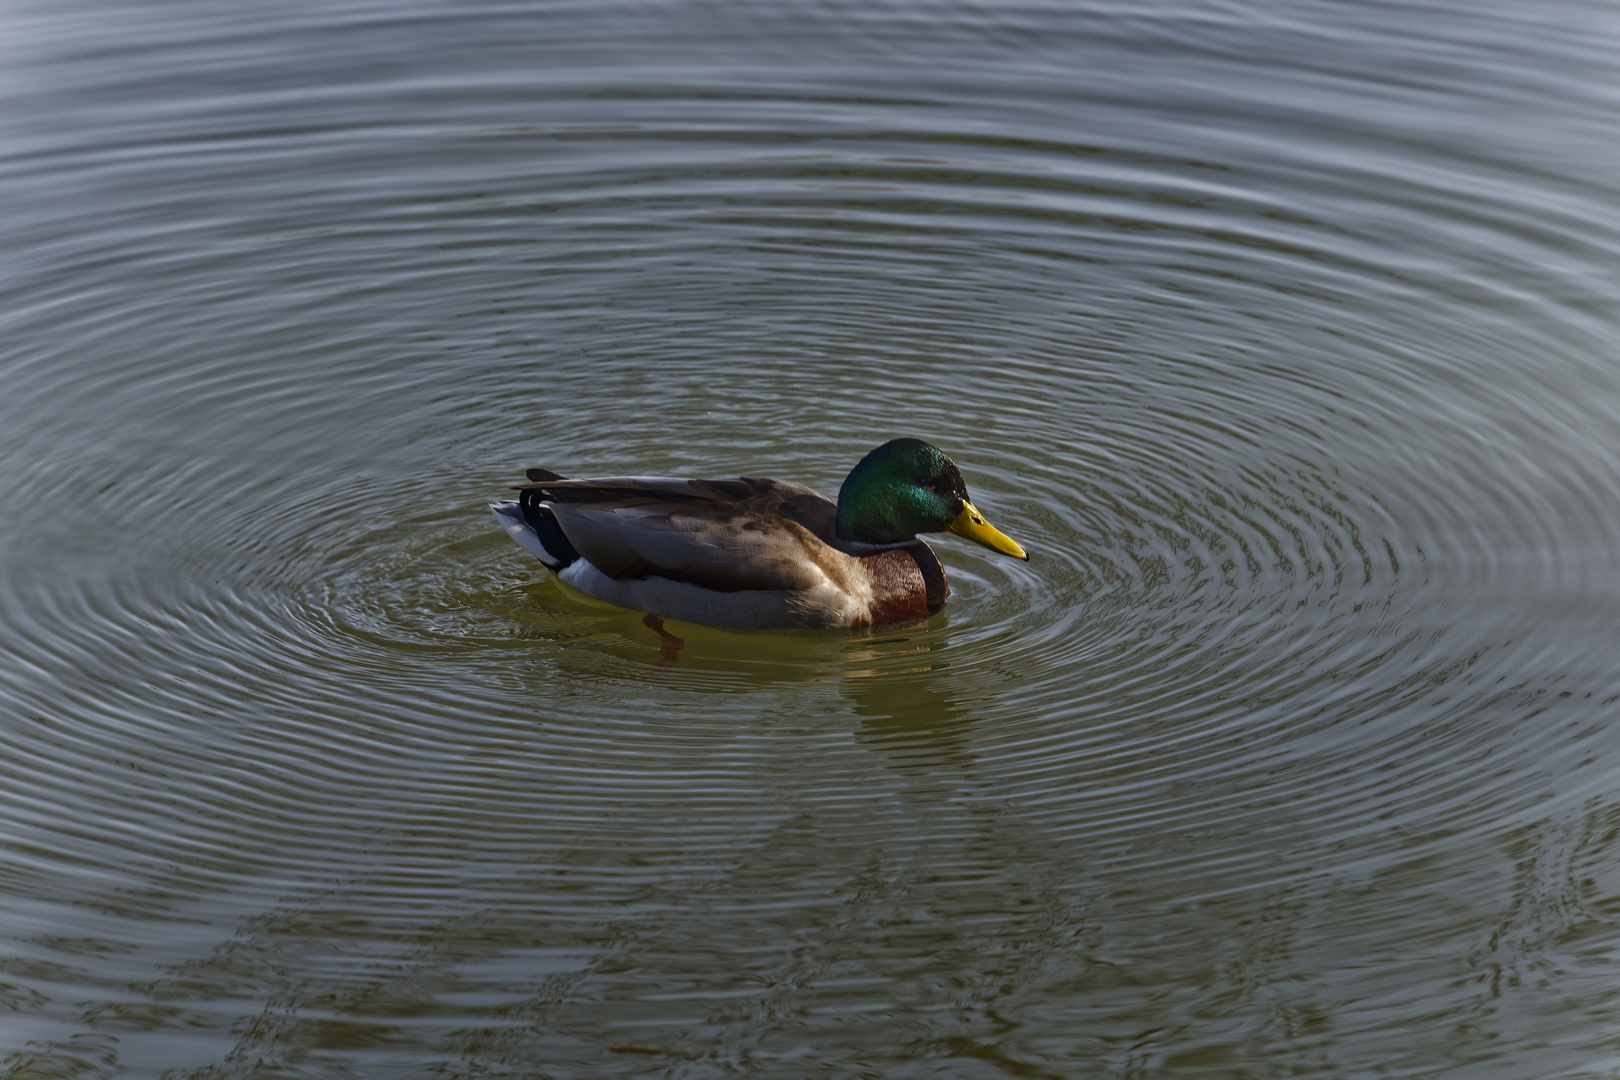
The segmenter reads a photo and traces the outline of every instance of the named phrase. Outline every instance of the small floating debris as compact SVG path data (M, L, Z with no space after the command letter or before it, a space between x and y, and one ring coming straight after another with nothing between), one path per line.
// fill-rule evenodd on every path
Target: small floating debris
M677 1051L666 1047L648 1044L624 1043L620 1044L612 1044L608 1048L611 1052L627 1054L668 1055L677 1053Z

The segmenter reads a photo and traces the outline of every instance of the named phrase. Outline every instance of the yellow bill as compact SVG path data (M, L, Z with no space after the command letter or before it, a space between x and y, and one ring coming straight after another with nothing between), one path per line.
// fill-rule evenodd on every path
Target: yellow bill
M964 502L962 511L948 527L953 532L997 552L1026 560L1028 556L1023 547L988 523L980 512L970 503Z

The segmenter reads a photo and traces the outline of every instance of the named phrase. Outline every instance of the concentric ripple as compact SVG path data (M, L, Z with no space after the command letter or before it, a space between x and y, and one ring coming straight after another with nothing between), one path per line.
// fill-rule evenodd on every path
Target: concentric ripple
M14 13L1 42L0 468L7 479L0 670L0 1074L23 1076L916 1076L1598 1076L1612 1073L1616 996L1615 521L1620 510L1620 233L1614 20L1570 0L1529 21L1506 4L1122 8L1092 4L323 4L251 12L208 1ZM671 623L678 649L629 613L576 596L510 543L484 509L531 465L573 474L777 475L831 492L865 451L897 434L931 438L959 462L978 506L1033 553L1026 564L941 536L953 598L932 620L860 632L741 634Z

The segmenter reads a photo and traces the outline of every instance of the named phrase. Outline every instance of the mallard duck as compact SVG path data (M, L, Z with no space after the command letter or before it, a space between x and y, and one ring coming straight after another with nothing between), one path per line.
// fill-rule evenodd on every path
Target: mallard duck
M917 534L949 530L1000 553L1028 560L1024 548L989 524L969 500L960 469L937 447L916 438L889 441L866 455L845 478L836 503L805 485L781 480L741 477L707 480L654 477L622 477L570 480L544 469L529 469L518 500L491 504L495 516L512 538L567 584L592 597L652 615L731 629L861 627L924 618L942 607L949 592L943 565Z

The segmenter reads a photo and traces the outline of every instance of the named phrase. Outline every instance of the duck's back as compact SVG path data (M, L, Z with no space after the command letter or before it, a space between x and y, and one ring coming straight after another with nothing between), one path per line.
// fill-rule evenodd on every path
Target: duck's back
M697 479L620 477L549 482L524 491L524 503L532 505L540 496L577 552L606 576L619 580L656 576L723 592L806 588L815 584L815 568L823 561L837 507L829 500L803 485L751 478Z

